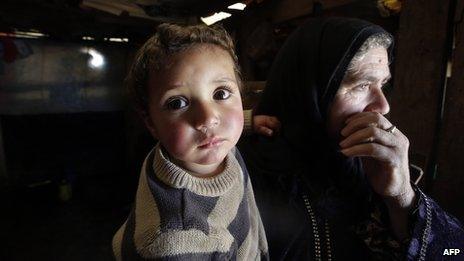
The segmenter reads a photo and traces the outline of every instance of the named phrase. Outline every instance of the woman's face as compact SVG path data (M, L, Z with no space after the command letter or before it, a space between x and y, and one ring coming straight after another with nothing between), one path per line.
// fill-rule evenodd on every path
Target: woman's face
M377 112L383 115L387 114L390 109L388 102L385 97L382 88L388 81L391 77L388 62L388 57L386 49L382 47L377 47L369 50L359 61L355 66L354 73L345 75L332 103L329 107L328 112L328 120L327 127L330 136L339 142L341 136L340 132L345 125L345 121L350 117L358 113L368 111Z

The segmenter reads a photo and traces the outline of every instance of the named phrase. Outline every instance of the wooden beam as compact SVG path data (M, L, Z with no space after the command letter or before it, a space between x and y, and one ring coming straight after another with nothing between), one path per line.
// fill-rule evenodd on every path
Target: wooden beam
M409 0L403 2L403 9L401 13L397 46L394 77L394 88L391 94L391 120L410 139L410 161L426 171L425 182L429 183L434 167L434 148L436 148L438 123L446 69L447 54L446 49L450 0L437 1Z
M433 194L442 205L443 208L447 209L461 220L464 220L464 204L461 203L464 198L464 175L462 175L464 168L464 161L462 155L462 151L464 147L464 80L464 23L461 16L464 12L464 1L459 1L456 8L455 29L455 47L452 58L452 66L451 77L448 82L446 90L445 103L440 143L439 143L438 166L436 178L433 184Z

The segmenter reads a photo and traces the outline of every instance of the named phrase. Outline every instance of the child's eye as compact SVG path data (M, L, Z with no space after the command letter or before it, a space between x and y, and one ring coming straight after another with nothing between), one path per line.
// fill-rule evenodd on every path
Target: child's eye
M165 104L165 108L169 110L178 110L183 108L187 106L188 105L188 101L185 98L181 97L176 97L168 100Z
M220 88L214 92L213 97L216 100L224 100L228 99L231 95L231 91L229 89L225 88Z

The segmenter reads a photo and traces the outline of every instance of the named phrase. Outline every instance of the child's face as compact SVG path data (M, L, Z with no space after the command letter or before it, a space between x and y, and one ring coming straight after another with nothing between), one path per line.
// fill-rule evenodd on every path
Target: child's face
M243 116L241 98L237 81L234 71L234 63L228 52L216 46L203 44L177 54L170 59L167 67L157 72L152 73L149 82L149 118L145 120L150 131L161 143L171 156L171 160L181 167L198 174L205 175L213 173L217 170L227 154L236 144L241 134L243 127Z

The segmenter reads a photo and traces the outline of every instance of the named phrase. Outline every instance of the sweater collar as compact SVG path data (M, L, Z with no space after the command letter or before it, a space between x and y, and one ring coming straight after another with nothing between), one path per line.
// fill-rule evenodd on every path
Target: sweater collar
M240 176L241 178L241 167L231 151L229 152L225 159L225 167L222 172L213 177L205 178L201 178L193 176L189 172L170 161L160 144L156 145L154 153L153 167L156 177L158 178L164 183L172 187L180 189L186 189L198 195L214 197L222 195L228 191L235 183Z

